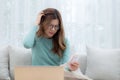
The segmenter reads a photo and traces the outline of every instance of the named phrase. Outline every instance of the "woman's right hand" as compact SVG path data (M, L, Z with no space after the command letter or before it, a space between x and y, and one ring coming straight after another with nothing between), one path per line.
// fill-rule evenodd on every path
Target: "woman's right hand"
M43 11L39 13L36 20L35 24L38 25L40 24L41 18L44 14Z

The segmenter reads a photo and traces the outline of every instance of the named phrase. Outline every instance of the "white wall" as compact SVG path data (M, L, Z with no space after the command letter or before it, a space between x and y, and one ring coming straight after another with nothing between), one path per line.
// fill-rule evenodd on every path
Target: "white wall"
M66 0L0 0L0 44L10 44L15 45L22 46L22 41L24 36L29 30L32 27L38 13L40 11L46 8L51 7L56 8L60 11L62 15L66 33L66 35L70 41L72 46L73 45L76 49L81 51L84 50L86 44L88 44L100 47L109 48L120 48L120 35L119 37L120 31L120 6L120 0L68 0L70 1Z

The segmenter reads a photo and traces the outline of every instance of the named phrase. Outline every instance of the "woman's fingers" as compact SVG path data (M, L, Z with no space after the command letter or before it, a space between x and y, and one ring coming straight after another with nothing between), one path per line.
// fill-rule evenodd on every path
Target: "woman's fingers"
M72 63L71 66L78 67L79 67L79 64L77 63Z
M72 70L73 71L78 69L79 67L79 63L75 62L74 63L70 63L69 66L71 71Z
M39 13L38 16L43 16L44 14L43 10L42 12Z
M44 14L44 12L42 11L40 12L38 13L40 14Z
M71 62L68 64L75 65L79 65L79 63L77 62Z

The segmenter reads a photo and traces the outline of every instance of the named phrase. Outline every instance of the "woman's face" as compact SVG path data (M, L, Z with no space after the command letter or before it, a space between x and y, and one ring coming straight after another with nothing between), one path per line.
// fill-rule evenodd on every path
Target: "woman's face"
M52 38L59 29L59 23L58 19L54 19L50 22L51 23L46 26L45 27L44 31L45 31L44 37L48 38Z

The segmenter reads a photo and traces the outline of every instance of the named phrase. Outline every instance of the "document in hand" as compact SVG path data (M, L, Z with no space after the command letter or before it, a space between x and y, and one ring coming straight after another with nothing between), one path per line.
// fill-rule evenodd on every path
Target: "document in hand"
M72 72L66 71L64 73L64 80L93 80L88 77L82 74L77 74Z

